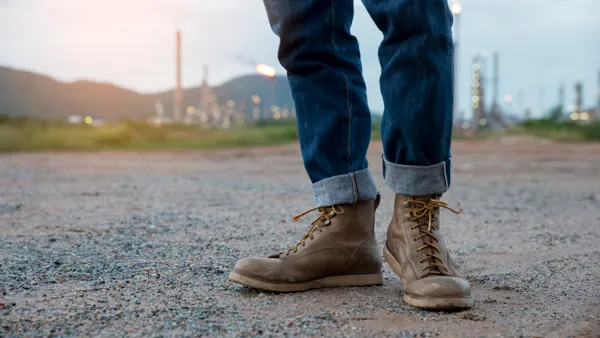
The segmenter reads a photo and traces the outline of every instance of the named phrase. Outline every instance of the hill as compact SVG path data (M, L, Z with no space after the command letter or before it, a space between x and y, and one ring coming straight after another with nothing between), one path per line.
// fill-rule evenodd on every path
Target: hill
M44 75L4 67L0 67L0 114L6 114L10 116L31 116L46 119L63 119L72 114L101 117L107 120L133 119L155 115L155 102L160 101L165 108L167 114L171 115L173 104L173 91L155 94L143 94L107 83L102 83L87 81L78 81L70 83L61 82ZM259 75L246 75L231 80L219 86L212 88L220 103L230 99L239 102L248 101L252 95L256 94L269 101L275 85L275 104L280 105L288 104L292 106L293 102L287 80L283 77L268 79ZM200 98L200 87L184 89L184 106L197 106Z

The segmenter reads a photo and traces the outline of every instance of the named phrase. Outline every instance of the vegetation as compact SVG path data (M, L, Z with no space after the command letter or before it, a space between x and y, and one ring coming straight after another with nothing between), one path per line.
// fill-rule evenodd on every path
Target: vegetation
M288 143L297 140L296 124L292 121L270 122L226 131L222 130L209 130L203 129L196 125L167 125L157 126L139 122L126 121L98 126L91 126L83 124L72 124L28 118L11 118L4 116L0 116L0 151L79 150L91 150L130 149L134 150L151 149L194 149L253 146Z
M557 105L548 111L543 119L528 120L522 123L521 127L524 132L532 135L557 141L600 141L600 121L580 123L568 120L564 120L563 106Z
M207 130L195 125L152 125L141 122L126 121L98 126L52 121L21 117L16 118L0 115L0 151L6 152L15 151L76 150L141 150L164 149L199 149L254 146L291 143L297 141L298 137L295 122L290 120L265 122L245 127L239 127L229 130ZM492 138L510 134L528 134L559 141L600 141L600 122L581 124L546 118L523 122L519 127L499 132L483 132L467 138L473 139ZM379 139L379 123L374 123L372 129L372 139Z
M600 141L600 122L596 121L588 124L580 124L568 121L555 121L551 119L541 119L537 120L530 120L520 124L524 132L540 137L546 138L557 141Z

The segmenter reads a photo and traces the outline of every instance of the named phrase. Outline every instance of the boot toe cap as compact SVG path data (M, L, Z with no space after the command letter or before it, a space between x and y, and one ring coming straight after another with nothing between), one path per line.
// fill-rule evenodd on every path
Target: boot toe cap
M237 262L232 272L236 274L258 280L273 282L282 282L282 273L279 259L258 257L249 257L241 259Z
M263 261L268 258L251 257L247 257L242 259L237 262L232 272L249 277L257 277L263 275L262 271L266 269L265 265L266 265Z
M469 282L463 278L447 276L430 276L415 281L405 286L405 293L406 293L414 297L425 298L463 298L471 296L471 292Z

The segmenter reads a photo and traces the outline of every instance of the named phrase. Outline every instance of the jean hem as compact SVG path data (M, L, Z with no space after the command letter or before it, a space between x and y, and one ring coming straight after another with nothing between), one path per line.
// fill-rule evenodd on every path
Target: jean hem
M312 185L315 199L317 206L329 206L343 204L354 204L363 201L374 200L378 192L372 175L369 168L347 174L339 175L324 179L315 183Z
M395 193L410 196L424 196L442 194L446 192L450 186L450 181L451 157L439 163L428 166L400 165L389 161L383 157L384 175L385 182Z

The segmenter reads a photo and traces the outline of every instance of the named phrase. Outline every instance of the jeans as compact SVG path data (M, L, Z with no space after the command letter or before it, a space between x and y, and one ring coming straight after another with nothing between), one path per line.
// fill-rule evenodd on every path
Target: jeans
M296 108L300 146L306 170L312 182L317 206L355 203L376 198L377 191L366 157L371 135L371 120L357 39L350 32L354 13L353 0L264 0L272 30L281 38L277 57L287 72ZM453 66L452 15L445 0L362 0L368 12L384 36L379 49L379 59L382 70L380 82L384 105L381 133L384 152L382 160L385 182L395 193L414 196L443 194L450 186L453 89Z

